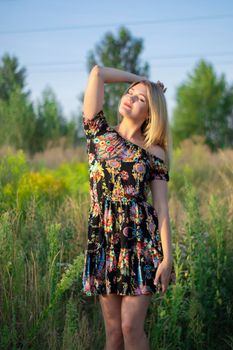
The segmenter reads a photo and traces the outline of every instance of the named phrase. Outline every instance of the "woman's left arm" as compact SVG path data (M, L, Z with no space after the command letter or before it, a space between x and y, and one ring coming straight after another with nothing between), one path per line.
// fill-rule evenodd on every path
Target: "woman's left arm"
M158 217L159 227L158 227L160 234L163 252L163 260L159 263L154 280L154 284L159 286L162 295L164 294L170 282L173 264L172 250L171 235L170 223L168 205L168 197L167 182L159 179L154 179L150 184L152 194L153 202L153 207L154 207Z
M166 181L156 179L150 182L150 186L152 195L153 207L154 207L158 217L159 227L158 227L161 238L162 247L163 251L163 261L171 265L173 261L172 254L171 232L170 223L168 203L168 186Z

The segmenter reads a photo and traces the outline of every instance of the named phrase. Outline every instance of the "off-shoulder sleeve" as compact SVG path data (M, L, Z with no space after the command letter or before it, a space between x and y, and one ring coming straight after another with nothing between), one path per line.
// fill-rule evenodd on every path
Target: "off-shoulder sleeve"
M107 130L109 126L104 114L103 110L101 110L92 118L94 119L89 119L82 113L83 122L83 126L85 134L87 139L91 139L92 138L100 135L105 133Z
M163 160L155 156L152 156L150 160L150 172L149 181L151 181L155 179L160 180L169 181L170 178L169 175L168 167L167 166Z

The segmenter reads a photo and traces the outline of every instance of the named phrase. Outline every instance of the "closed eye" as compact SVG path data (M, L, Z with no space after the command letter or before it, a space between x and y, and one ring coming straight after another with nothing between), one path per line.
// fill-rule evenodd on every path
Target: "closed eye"
M131 89L127 91L127 94L132 95L133 91L132 89ZM145 102L146 102L144 98L142 97L141 96L140 101Z

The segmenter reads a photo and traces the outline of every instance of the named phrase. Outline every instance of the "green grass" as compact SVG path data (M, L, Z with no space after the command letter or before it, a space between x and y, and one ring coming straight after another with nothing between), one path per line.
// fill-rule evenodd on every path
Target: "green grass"
M24 153L20 152L6 155L0 159L0 349L9 350L21 349L103 350L105 340L104 326L98 297L85 297L80 294L84 252L87 236L87 227L89 200L88 170L86 162L64 162L53 169L38 166L35 171ZM174 160L170 175L169 190L169 205L172 233L173 253L176 276L176 284L169 286L163 298L154 295L148 311L145 327L152 350L233 349L232 331L233 327L233 243L232 230L233 196L232 192L233 174L233 150L212 155L203 145L189 143L192 159L187 151L187 144L182 148L174 152Z

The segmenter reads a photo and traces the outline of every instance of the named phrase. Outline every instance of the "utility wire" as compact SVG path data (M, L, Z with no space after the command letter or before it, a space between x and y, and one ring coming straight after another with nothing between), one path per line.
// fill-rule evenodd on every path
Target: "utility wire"
M69 31L84 29L100 28L120 26L148 25L152 24L175 23L180 22L201 21L214 20L231 19L233 18L233 14L222 14L224 15L204 16L185 17L177 18L172 18L153 20L147 20L127 22L119 23L93 24L87 24L70 26L46 28L31 29L19 30L12 30L0 31L0 35L21 34L35 33L46 32Z
M169 59L186 58L194 58L202 56L221 56L232 55L233 53L233 51L228 51L230 52L217 52L207 53L189 54L176 54L156 56L152 56L147 58L148 60L161 59Z
M57 73L79 73L81 72L86 74L88 73L84 70L86 69L61 69L59 70L48 70L34 71L30 70L29 74L50 74ZM190 67L190 64L184 63L179 63L177 64L172 65L160 64L154 65L150 67L151 69L151 70L159 68L187 68L188 64ZM224 61L214 62L214 64L227 65L233 65L233 60L231 61Z
M217 56L224 56L233 55L233 51L228 51L230 52L217 52L207 53L189 54L183 53L185 54L178 54L176 55L172 54L156 56L146 57L142 59L145 61L149 61L162 59L169 60L184 58L198 58L206 56L212 57ZM31 62L24 64L27 66L35 67L46 66L58 66L67 65L65 66L74 65L85 64L85 62L83 61L76 60L72 61L68 61L52 62L44 62L38 63L40 62L34 63L29 63Z
M85 64L85 62L84 61L80 61L76 60L78 61L72 61L50 62L33 63L27 63L24 65L29 66L49 66L66 65L70 65Z

